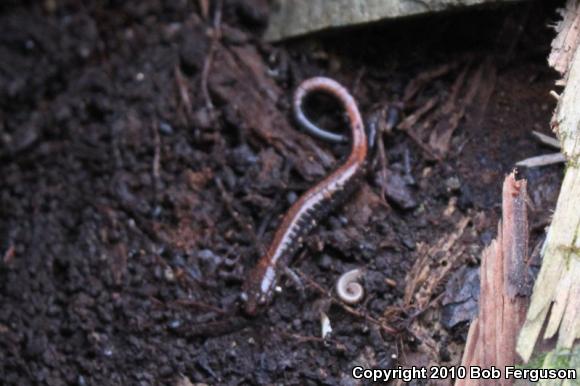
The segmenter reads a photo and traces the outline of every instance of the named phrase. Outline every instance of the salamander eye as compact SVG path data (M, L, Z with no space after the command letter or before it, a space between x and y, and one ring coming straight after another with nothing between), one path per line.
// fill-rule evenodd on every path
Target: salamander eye
M240 295L240 300L243 302L247 302L248 300L248 296L246 292L241 292Z

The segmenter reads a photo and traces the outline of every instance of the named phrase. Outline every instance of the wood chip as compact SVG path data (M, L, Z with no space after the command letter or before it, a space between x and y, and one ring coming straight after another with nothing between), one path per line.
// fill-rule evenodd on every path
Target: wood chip
M518 362L516 351L516 337L523 322L527 304L527 298L521 295L531 283L527 274L528 238L528 226L526 201L527 195L526 180L516 181L513 172L504 181L502 197L502 219L498 227L498 236L483 252L481 271L481 289L479 315L471 324L461 366L479 366L483 368L495 367L501 369L508 365L512 366ZM456 385L511 385L514 380L481 380L468 378L457 380Z
M551 146L557 149L560 149L561 147L560 143L558 139L544 134L537 131L532 131L532 135L538 139L541 143Z
M558 163L562 163L566 161L565 156L561 153L552 153L554 154L549 154L532 157L522 160L516 163L516 166L532 168L532 167L536 167L549 165Z

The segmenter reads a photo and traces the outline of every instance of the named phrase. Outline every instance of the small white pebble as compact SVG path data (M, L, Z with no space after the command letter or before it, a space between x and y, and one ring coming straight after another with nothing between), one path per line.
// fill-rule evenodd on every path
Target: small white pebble
M173 282L175 280L175 276L174 272L172 268L168 266L169 267L166 267L164 271L164 275L165 279L169 282Z
M321 334L323 339L325 339L332 331L332 329L330 321L327 315L323 312L320 313L321 317Z

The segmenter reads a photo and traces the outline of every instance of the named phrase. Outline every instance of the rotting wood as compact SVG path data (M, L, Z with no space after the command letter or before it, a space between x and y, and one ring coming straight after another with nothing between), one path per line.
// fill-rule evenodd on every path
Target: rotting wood
M574 341L580 337L580 269L580 117L580 54L577 48L580 41L580 2L569 0L563 13L563 20L556 28L559 32L558 36L553 42L549 63L562 73L565 87L560 97L552 122L552 127L561 142L561 148L566 160L566 170L552 223L549 229L543 251L543 263L533 291L531 302L526 319L518 340L517 351L526 362L530 359L542 330L545 325L544 340L557 336L556 350L572 350Z
M578 8L575 1L568 1L565 8L560 10L563 20L554 27L558 34L552 42L552 50L548 59L549 65L561 74L567 73L573 58L576 48L580 42L580 35L578 31L580 27L580 20L578 17Z
M471 117L467 125L475 129L479 128L495 87L497 75L497 68L492 57L486 56L480 64L474 64L472 59L464 61L463 63L455 62L435 68L420 74L406 86L403 99L404 103L408 103L424 88L435 79L456 70L455 79L448 95L444 97L436 95L424 102L412 113L405 118L397 127L405 132L424 152L427 159L442 161L450 151L453 134L467 114Z
M406 307L413 307L418 310L424 310L428 305L433 296L449 276L452 271L457 268L458 264L465 253L465 246L458 241L464 233L470 221L470 217L465 216L456 221L456 227L449 234L445 235L432 244L418 243L417 248L418 252L418 256L413 266L407 276L404 294L404 303ZM442 256L437 259L437 264L433 264L434 256Z
M530 284L526 264L528 253L528 225L526 204L527 184L525 180L516 181L513 172L504 180L502 196L502 219L498 227L498 236L483 252L481 268L481 291L478 317L471 324L461 366L479 366L483 368L494 366L501 369L508 365L513 365L518 362L515 349L517 334L523 322L528 299L522 295ZM456 386L495 384L508 385L513 382L505 379L497 380L481 380L468 378L457 380Z
M218 42L212 67L212 71L208 78L208 86L211 94L222 103L230 104L232 114L237 114L244 124L240 127L241 135L247 136L251 133L261 140L269 144L281 153L285 155L300 174L309 180L316 179L325 174L324 168L320 165L327 165L329 160L333 159L330 153L325 153L322 149L318 148L312 138L291 127L290 123L277 107L282 91L274 81L267 74L267 70L257 50L250 46L239 46L227 48ZM256 102L248 104L248 100ZM239 106L246 106L242 110Z
M265 39L269 41L275 41L333 27L337 27L360 24L378 21L384 19L390 19L444 11L478 5L511 2L515 0L432 0L428 1L406 0L385 1L381 0L275 0L272 5L272 12L268 29L265 34Z

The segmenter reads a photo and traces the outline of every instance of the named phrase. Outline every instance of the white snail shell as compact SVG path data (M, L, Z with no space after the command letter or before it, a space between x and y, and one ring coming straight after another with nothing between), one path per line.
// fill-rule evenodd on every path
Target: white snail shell
M364 289L361 284L356 281L363 275L364 271L359 268L347 272L340 276L337 282L336 287L336 291L339 298L346 303L351 304L355 304L361 301L364 296Z

